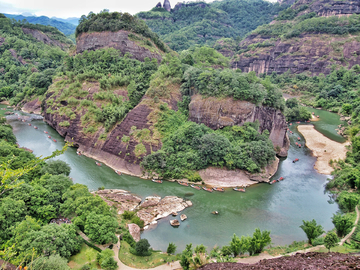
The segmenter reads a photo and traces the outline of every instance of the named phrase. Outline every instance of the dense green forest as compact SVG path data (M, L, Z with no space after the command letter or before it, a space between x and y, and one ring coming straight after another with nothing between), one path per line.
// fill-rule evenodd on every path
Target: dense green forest
M10 184L4 176L1 181L0 208L0 224L1 230L0 245L3 252L2 257L16 265L32 265L33 269L40 259L42 263L57 255L61 256L53 258L65 269L70 256L78 252L83 241L77 234L77 230L82 230L96 243L103 243L116 242L115 231L118 227L114 212L109 208L103 200L91 194L86 186L77 184L73 185L72 181L68 176L71 168L65 162L56 160L46 162L40 161L36 167L33 166L35 160L39 161L30 153L17 147L12 141L12 134L11 127L3 124L0 129L10 131L6 136L1 131L1 162L7 163L8 167L1 167L2 175L6 175L16 170L25 170L28 166L33 167L24 174L20 173L16 179L12 178ZM73 218L73 223L60 222L63 224L49 223L52 219L57 219L61 214L62 218Z
M178 51L184 50L196 45L213 45L216 40L222 37L237 39L238 40L260 25L269 23L279 12L288 6L276 4L261 0L252 1L248 0L234 1L236 0L226 0L224 1L216 1L211 3L197 2L180 3L181 5L176 7L169 12L162 8L154 8L150 11L137 13L138 17L145 20L147 25L167 43L171 49Z
M78 252L83 241L77 234L78 229L83 231L96 243L103 243L116 242L115 231L118 227L115 214L103 200L91 194L86 186L78 184L74 185L69 177L70 169L69 165L59 160L52 160L44 162L25 150L19 148L15 145L16 140L12 132L12 128L1 118L0 133L0 158L2 165L0 169L1 174L0 191L0 249L2 258L16 265L37 265L38 259L43 263L51 258L61 265L63 269L67 269L66 263L70 256ZM65 217L73 220L71 222L64 222ZM56 219L60 224L49 221ZM52 157L62 152L57 151ZM59 215L63 220L59 221Z
M358 112L360 108L357 108L359 104L357 103L360 74L360 69L359 65L355 65L349 70L344 67L334 67L332 72L328 75L310 76L303 74L292 74L289 72L279 75L274 73L270 76L271 82L275 84L284 91L294 94L301 94L300 101L309 106L318 107L347 115L351 114L354 111Z
M19 15L7 14L3 14L8 18L13 19L17 21L22 21L22 22L26 21L31 24L38 24L46 26L51 26L56 28L60 31L65 35L68 36L75 33L76 26L73 24L66 22L61 21L44 16L34 17L36 16L27 16Z
M64 44L65 47L69 47L72 43L57 29L49 26L35 25L13 21L0 14L0 99L11 99L13 104L16 104L25 98L35 95L41 95L45 93L48 87L52 82L52 77L57 73L57 68L61 65L66 54L60 47L47 45L30 35L24 34L22 27L39 30L46 34L51 38Z

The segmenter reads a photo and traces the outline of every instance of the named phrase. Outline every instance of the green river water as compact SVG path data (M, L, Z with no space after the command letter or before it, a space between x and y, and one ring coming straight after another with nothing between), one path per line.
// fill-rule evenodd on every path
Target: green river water
M171 227L169 223L170 217L160 220L155 228L142 232L142 238L147 238L154 249L166 250L169 242L174 242L180 251L184 249L186 244L190 243L194 245L203 244L210 248L216 245L225 245L229 243L233 234L242 235L251 235L256 227L262 230L270 230L273 244L278 245L289 244L294 241L305 240L306 236L299 227L303 220L310 220L314 219L327 230L334 228L330 218L338 209L338 205L331 202L329 194L324 192L324 187L328 176L319 174L313 169L315 159L307 148L299 148L294 145L297 137L301 137L301 143L304 144L304 140L296 128L297 124L293 124L290 128L295 134L290 136L291 144L287 158L281 160L278 171L273 178L285 177L284 181L271 185L263 183L247 188L246 193L236 192L229 189L223 193L199 191L166 181L162 184L158 184L135 177L124 175L119 176L110 168L105 166L97 167L93 159L82 156L77 156L75 148L71 148L58 158L70 164L72 170L70 175L75 183L79 183L87 185L91 191L100 187L125 189L144 198L151 195L157 195L161 196L172 195L186 198L192 201L193 206L182 211L188 218L177 228ZM41 120L31 119L32 126L18 120L16 115L8 117L8 121L12 126L19 145L32 149L37 156L46 156L56 149L61 149L64 144L63 138L53 129ZM321 119L315 123L317 129L333 140L343 141L343 138L336 134L335 128L341 123L338 115L324 111L312 109ZM219 215L210 214L214 210L219 211ZM50 134L57 142L46 137ZM291 163L296 158L300 158L299 162ZM49 134L42 132L47 130ZM37 130L32 127L38 126Z

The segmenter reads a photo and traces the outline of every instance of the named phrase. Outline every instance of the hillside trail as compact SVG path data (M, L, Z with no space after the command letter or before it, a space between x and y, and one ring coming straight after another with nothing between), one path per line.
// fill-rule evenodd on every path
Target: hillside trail
M271 259L278 258L284 256L289 256L294 255L297 253L305 253L310 252L317 251L326 246L320 245L318 246L312 247L302 250L295 251L284 255L273 256L267 253L262 253L257 256L253 256L244 258L237 259L236 262L241 263L249 264L253 264L265 259ZM120 243L119 239L118 242L113 248L115 254L114 258L117 262L120 270L141 270L138 268L130 267L124 264L118 258ZM163 270L182 269L180 265L179 261L175 261L175 262L169 265L165 264L152 268L147 268L147 270ZM357 215L356 219L354 223L354 226L350 233L340 240L339 245L343 245L353 234L357 226L360 216L360 212L357 205L355 209ZM118 240L120 235L117 235Z
M113 246L113 250L115 253L114 258L115 260L118 264L120 270L140 270L140 268L135 268L128 266L121 262L121 261L118 257L120 245L119 235L117 235L118 242ZM169 264L165 264L152 268L146 268L146 270L167 270L178 269L182 269L182 267L180 265L179 261L175 261L175 262L168 265Z

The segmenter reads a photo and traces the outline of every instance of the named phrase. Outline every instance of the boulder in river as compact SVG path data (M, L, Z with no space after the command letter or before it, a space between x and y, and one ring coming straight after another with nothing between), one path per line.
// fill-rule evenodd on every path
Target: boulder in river
M176 219L172 220L170 220L170 222L171 226L176 227L180 226L180 222Z
M183 221L187 219L187 216L184 214L183 213L180 217L181 221Z

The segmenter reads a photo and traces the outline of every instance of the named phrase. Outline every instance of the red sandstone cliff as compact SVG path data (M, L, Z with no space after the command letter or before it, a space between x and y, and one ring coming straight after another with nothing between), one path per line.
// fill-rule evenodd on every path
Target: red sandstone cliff
M121 30L120 31L114 32L107 31L101 32L93 32L81 33L77 38L77 47L76 52L81 53L86 50L95 50L103 48L108 48L112 47L122 52L123 54L128 53L132 55L132 57L138 60L143 61L146 57L151 58L155 58L161 61L163 52L157 48L155 44L148 40L133 33L127 31Z
M245 101L236 101L231 98L218 99L213 97L204 98L199 95L194 95L189 106L189 120L199 123L203 123L207 126L213 129L218 129L227 126L242 125L246 122L255 122L257 119L260 123L259 132L262 132L267 129L270 133L270 140L273 142L275 149L278 149L277 154L280 156L287 156L287 152L289 148L289 140L286 133L287 127L285 118L281 111L270 107L256 106L255 104Z

